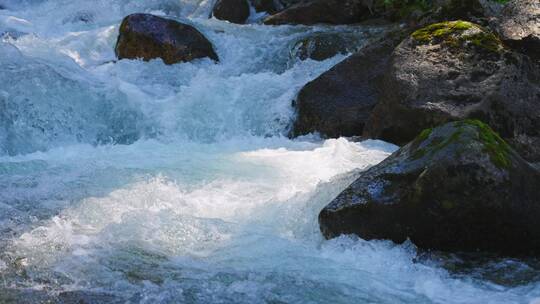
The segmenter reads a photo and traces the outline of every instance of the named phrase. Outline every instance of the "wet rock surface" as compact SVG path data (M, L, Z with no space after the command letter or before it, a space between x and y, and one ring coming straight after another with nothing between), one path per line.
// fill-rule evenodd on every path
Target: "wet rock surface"
M291 135L295 136L318 132L327 137L352 136L362 135L364 126L373 108L377 102L380 91L379 83L388 66L392 52L406 34L400 30L387 34L382 38L372 42L357 53L346 59L303 87L296 100L298 115Z
M184 62L207 57L218 62L218 57L213 48L212 44L196 29L189 25L180 23L176 21L148 14L133 14L126 17L123 21L120 27L120 32L116 46L116 54L119 59L142 59L146 61L157 58L161 58L166 64L172 64L180 62Z
M524 160L501 138L486 125L475 119L449 123L434 129L426 129L413 141L396 152L383 162L360 174L358 179L320 212L319 221L324 237L331 238L344 234L356 234L365 239L388 239L401 243L408 239L421 248L449 251L463 251L468 252L481 251L512 255L532 255L540 253L540 231L537 227L536 220L540 214L540 197L537 192L540 181L540 172Z
M218 0L215 5L212 13L215 18L222 20L228 21L232 23L243 24L249 18L250 12L249 3L245 0Z

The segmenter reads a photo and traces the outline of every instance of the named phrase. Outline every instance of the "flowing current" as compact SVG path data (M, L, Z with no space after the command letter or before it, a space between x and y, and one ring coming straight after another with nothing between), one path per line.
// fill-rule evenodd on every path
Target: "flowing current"
M540 266L534 261L499 259L463 260L460 256L422 253L410 243L399 245L384 241L366 241L350 236L325 241L318 230L317 213L350 183L360 171L376 164L398 148L380 141L353 142L344 138L325 140L312 136L291 140L286 137L295 113L291 102L302 86L346 57L340 55L322 62L294 58L294 42L316 32L329 32L354 38L361 45L384 29L373 27L269 27L255 23L262 16L252 13L250 25L235 25L209 18L213 0L0 0L0 203L0 303L540 303ZM221 60L217 65L206 59L168 66L161 61L115 60L114 47L121 18L136 11L162 15L196 26L213 44Z

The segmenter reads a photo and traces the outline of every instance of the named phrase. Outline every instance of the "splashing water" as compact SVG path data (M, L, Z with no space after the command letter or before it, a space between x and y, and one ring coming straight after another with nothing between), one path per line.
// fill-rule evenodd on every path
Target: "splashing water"
M540 295L540 269L534 261L498 260L467 266L455 256L421 255L411 243L399 245L344 236L327 242L318 231L317 213L355 178L357 173L381 161L397 148L377 140L355 143L343 138L323 141L314 136L295 140L284 138L295 115L291 102L302 86L344 58L340 55L322 62L297 60L290 54L296 42L314 31L353 35L363 42L384 29L365 27L270 27L256 24L236 25L207 18L214 1L186 0L99 0L95 1L39 0L0 0L0 103L0 302L109 303L534 303ZM218 65L206 59L168 66L159 61L115 61L113 50L120 20L129 13L146 12L166 16L194 25L212 41L221 60Z

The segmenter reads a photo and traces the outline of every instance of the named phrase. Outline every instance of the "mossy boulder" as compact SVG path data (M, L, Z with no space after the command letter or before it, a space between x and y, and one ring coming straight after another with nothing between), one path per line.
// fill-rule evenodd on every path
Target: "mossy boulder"
M219 20L223 20L238 24L244 24L249 17L250 13L250 8L249 4L247 0L218 0L215 4L213 8L212 15Z
M390 58L394 49L407 34L402 30L393 28L379 39L372 40L358 52L349 57L304 86L300 91L294 103L298 113L291 135L296 136L317 132L325 137L358 136L362 135L364 126L381 93L379 84L390 62Z
M398 46L392 55L391 62L382 82L382 93L376 106L372 112L364 130L365 137L382 139L400 145L407 143L424 129L450 121L471 118L476 118L484 120L529 161L540 161L540 97L539 74L533 63L527 57L507 49L497 36L479 25L464 21L449 21L430 25L416 31Z
M119 30L119 35L115 50L116 54L119 59L142 59L146 61L157 58L160 58L167 64L190 61L195 59L207 57L212 59L218 62L218 57L213 48L212 44L196 29L189 25L180 23L176 21L148 14L133 14L124 18Z
M496 53L500 53L504 48L499 38L494 34L475 24L465 21L457 20L459 21L449 21L432 24L413 32L412 37L414 41L420 44L440 44L454 49L458 52L467 47L475 47L479 51L484 51Z
M537 192L540 181L540 171L521 158L501 137L485 124L477 120L466 120L448 123L433 129L426 129L411 142L393 154L379 165L359 174L358 179L322 210L319 216L321 231L326 238L332 238L344 234L355 234L365 239L389 239L400 244L409 239L420 248L438 250L468 252L483 251L508 255L535 255L540 253L540 231L536 222L540 214L540 197Z
M369 9L364 5L362 0L313 0L311 1L306 1L295 4L265 19L263 23L270 25L295 24L293 25L301 24L305 25L322 24L350 24L360 22L370 15Z

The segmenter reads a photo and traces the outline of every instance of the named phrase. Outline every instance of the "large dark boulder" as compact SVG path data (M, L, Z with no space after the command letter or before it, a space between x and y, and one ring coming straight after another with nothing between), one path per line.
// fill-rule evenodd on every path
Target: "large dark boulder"
M469 118L477 118L485 121L498 132L526 159L532 161L540 161L540 91L538 71L526 56L509 51L496 36L478 25L461 21L434 24L416 31L396 48L392 56L390 66L384 78L382 93L364 129L364 136L371 138L376 138L402 145L413 139L421 130L454 120Z
M218 57L213 48L211 43L198 31L194 27L171 20L148 14L133 14L125 17L120 27L120 32L115 50L116 54L119 59L142 59L146 61L157 58L161 58L166 64L171 64L189 61L199 58L208 57L218 62Z
M232 23L243 24L249 18L250 12L249 4L247 0L218 0L215 5L212 13L215 18L228 21Z
M388 67L390 55L395 47L405 35L403 31L394 31L373 42L355 54L346 59L304 86L299 93L295 103L298 114L291 135L296 136L317 132L326 137L334 137L362 135L364 125L377 101L380 93L378 84L382 76Z
M413 141L376 166L360 174L358 179L322 210L319 216L321 231L327 239L344 234L355 234L365 239L388 239L401 244L408 239L421 248L448 251L482 251L512 255L540 254L540 229L537 224L540 213L540 172L523 159L486 125L475 119L449 123L434 129L426 129Z
M270 16L264 20L265 24L273 25L290 24L297 24L310 25L322 23L333 24L349 24L359 22L370 14L369 8L363 5L361 0L314 0L299 3L291 6L274 15Z
M540 62L540 1L536 0L513 0L506 5L502 13L498 26L498 31L506 44L519 51L526 54L535 60Z

